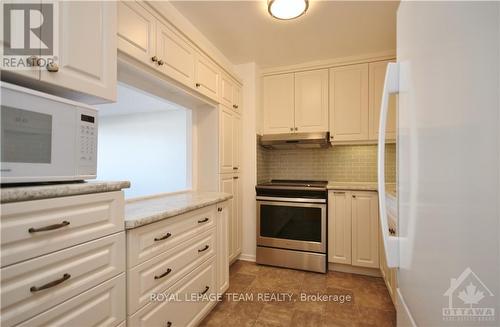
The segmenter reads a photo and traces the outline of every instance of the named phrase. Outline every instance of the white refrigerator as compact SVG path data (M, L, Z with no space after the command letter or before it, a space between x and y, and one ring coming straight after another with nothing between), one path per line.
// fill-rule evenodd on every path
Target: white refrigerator
M397 63L388 65L382 102L379 139L379 203L383 238L388 264L397 269L398 288L397 293L398 326L500 326L500 81L500 2L445 2L401 1L397 15ZM397 235L389 235L384 179L384 132L388 97L397 94Z

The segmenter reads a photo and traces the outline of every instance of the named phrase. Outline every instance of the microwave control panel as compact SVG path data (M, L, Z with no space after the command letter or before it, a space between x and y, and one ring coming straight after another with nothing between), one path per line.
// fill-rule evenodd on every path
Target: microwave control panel
M97 130L96 117L91 115L81 114L80 125L79 129L80 137L80 163L84 165L92 165L96 161L97 151Z

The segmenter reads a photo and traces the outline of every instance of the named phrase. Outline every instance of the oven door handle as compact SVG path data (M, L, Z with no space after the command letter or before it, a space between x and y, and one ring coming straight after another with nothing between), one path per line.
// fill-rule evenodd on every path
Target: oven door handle
M304 198L297 198L277 197L257 196L256 199L258 201L274 201L285 202L306 203L326 203L326 199L322 199Z

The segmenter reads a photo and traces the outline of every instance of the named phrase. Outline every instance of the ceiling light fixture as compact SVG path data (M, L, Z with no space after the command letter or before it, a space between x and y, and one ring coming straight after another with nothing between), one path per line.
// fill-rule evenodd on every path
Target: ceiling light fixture
M268 0L268 10L269 14L275 18L282 20L288 20L296 18L302 15L307 11L309 4L309 0Z

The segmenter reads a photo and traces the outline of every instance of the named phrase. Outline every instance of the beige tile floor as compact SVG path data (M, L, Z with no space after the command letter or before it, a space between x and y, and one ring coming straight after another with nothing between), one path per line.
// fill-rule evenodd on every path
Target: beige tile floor
M200 325L205 326L272 327L284 326L316 327L339 326L396 326L396 313L383 280L378 278L345 273L333 272L322 274L259 265L242 261L238 261L231 266L230 273L230 287L226 294L251 294L248 301L237 301L225 296ZM301 294L321 295L342 296L350 295L352 300L342 304L335 300L327 301L307 301L301 300ZM279 294L282 293L291 294L292 299L281 302L275 300L267 301L258 298L258 294Z

